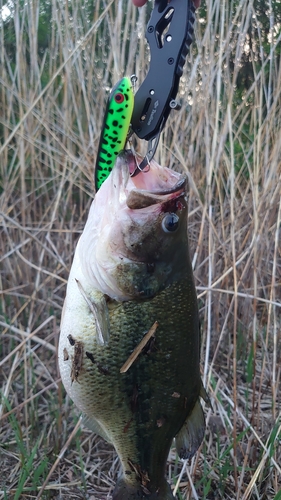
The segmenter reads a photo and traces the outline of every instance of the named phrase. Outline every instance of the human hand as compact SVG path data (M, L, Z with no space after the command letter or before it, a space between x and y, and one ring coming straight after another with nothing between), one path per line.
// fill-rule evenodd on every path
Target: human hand
M133 4L137 7L141 7L148 1L146 0L132 0ZM194 5L196 9L200 6L200 4L201 0L193 0Z

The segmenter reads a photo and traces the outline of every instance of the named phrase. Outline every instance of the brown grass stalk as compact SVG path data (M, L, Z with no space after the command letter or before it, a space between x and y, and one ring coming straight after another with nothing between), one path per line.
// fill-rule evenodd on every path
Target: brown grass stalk
M13 498L110 499L119 469L115 451L100 438L84 428L78 429L76 412L60 383L56 356L60 318L68 276L76 243L83 229L94 193L94 167L107 96L111 87L121 76L136 73L140 85L148 69L149 53L144 35L151 5L138 10L127 0L96 1L91 3L35 0L27 3L15 2L9 18L0 18L0 264L0 314L1 460L0 499ZM207 499L254 500L273 499L281 488L280 417L281 266L280 235L281 213L281 83L279 6L267 1L261 21L257 1L234 2L206 0L197 14L195 38L180 85L181 110L172 112L162 135L156 157L162 164L187 174L189 181L189 236L202 328L201 354L203 379L212 400L213 410L206 409L207 428L204 443L191 463L179 462L173 447L167 465L167 474L175 492L185 500ZM137 152L145 152L147 144L135 144Z

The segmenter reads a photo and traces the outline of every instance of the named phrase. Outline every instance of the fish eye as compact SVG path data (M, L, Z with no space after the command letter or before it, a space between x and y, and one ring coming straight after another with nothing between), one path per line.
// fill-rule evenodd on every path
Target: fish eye
M119 104L123 102L124 100L124 95L121 93L116 93L114 97L115 102Z
M166 214L162 221L162 227L165 232L174 232L178 229L179 223L179 218L176 214L172 213L167 213L169 214Z

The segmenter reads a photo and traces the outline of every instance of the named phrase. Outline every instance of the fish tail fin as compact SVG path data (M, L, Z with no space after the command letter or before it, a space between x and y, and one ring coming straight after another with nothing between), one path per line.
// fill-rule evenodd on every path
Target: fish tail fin
M204 436L205 430L205 419L203 411L199 399L195 404L192 411L187 418L184 424L175 438L177 452L180 458L184 459L188 459L192 458L198 449L202 442Z
M170 487L166 481L160 487L155 493L151 493L144 487L139 484L133 485L128 483L125 479L121 478L118 481L113 492L112 500L171 500L175 500Z

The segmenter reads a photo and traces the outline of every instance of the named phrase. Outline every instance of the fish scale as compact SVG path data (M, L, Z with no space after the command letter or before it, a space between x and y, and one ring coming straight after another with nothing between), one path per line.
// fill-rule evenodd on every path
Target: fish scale
M165 478L166 462L173 438L180 458L191 458L200 446L204 435L205 423L199 397L207 399L201 382L199 365L200 343L198 306L188 245L186 181L181 175L159 166L152 160L148 173L139 173L137 180L130 177L131 162L135 162L134 155L129 151L119 155L111 176L95 196L85 228L77 246L67 286L67 292L62 316L59 346L59 365L63 383L70 397L85 416L84 422L91 429L99 434L115 447L121 462L122 473L113 492L113 500L173 500L172 490ZM155 339L139 352L132 364L123 372L123 367L156 321ZM151 181L151 191L143 190L143 182ZM175 212L171 218L170 209Z
M128 482L134 486L140 484L137 476L131 469L129 463L137 464L148 476L152 487L162 482L168 453L175 434L179 431L200 393L199 354L199 339L191 335L194 329L198 329L198 317L193 315L192 311L197 304L189 273L182 281L164 290L152 300L125 302L121 304L113 302L109 307L111 336L108 346L98 346L93 321L90 329L88 323L76 334L75 341L84 342L84 352L94 353L95 365L85 355L83 359L83 367L78 380L73 382L69 394L87 415L95 414L95 418L110 430L109 439L114 445L123 465ZM121 366L155 320L160 323L156 332L155 351L151 354L142 354L125 374L120 373ZM74 347L69 344L68 350L71 357L61 365L62 378L70 376L72 355ZM132 412L132 399L136 385L137 391L136 409ZM97 364L108 368L108 375L100 374ZM159 428L157 422L163 417L167 419L167 429L164 422ZM190 329L190 333L182 343L182 332ZM79 403L74 394L79 383ZM85 305L82 296L80 307L84 309ZM192 323L188 325L188 315L192 316ZM173 397L173 393L178 393L180 398ZM186 312L186 302L190 310ZM183 309L185 314L181 315ZM152 384L147 381L152 380Z

